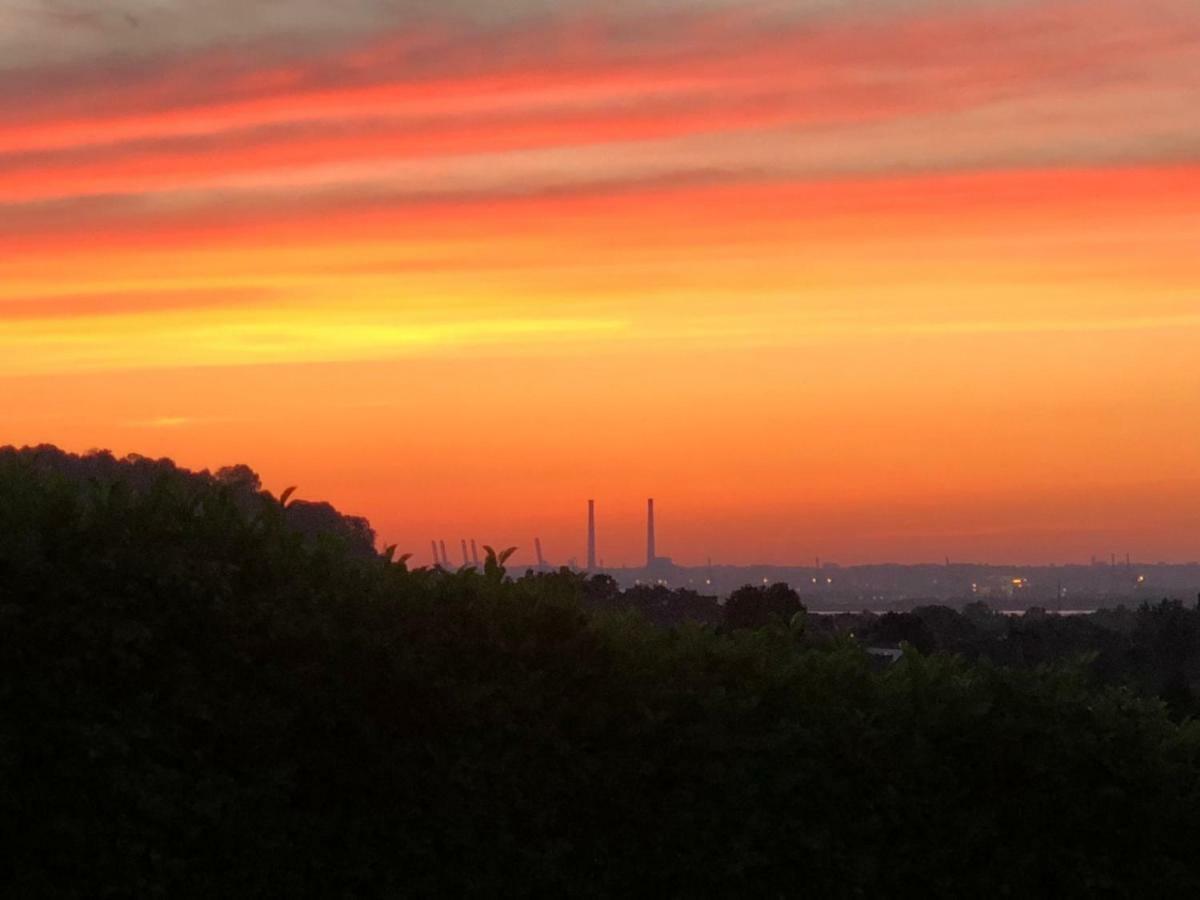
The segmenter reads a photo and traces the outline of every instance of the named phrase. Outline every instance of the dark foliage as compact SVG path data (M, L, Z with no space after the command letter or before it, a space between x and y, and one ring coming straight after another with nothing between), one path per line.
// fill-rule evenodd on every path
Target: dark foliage
M1100 684L1127 687L1142 695L1162 699L1175 719L1200 715L1200 609L1188 609L1179 600L1165 599L1156 604L1144 603L1137 611L1121 607L1082 616L1060 616L1035 608L1019 618L996 613L982 604L972 604L960 612L941 606L922 606L908 613L867 614L840 617L833 629L851 631L864 643L894 647L906 642L924 654L943 653L1014 667L1034 667L1066 661L1078 662Z
M794 617L803 612L804 608L797 593L783 582L766 587L745 586L733 592L727 600L724 609L724 624L732 629L767 627L773 625L785 625L791 623Z
M612 606L635 611L648 621L661 626L678 625L685 622L715 624L721 620L721 609L715 597L702 595L686 588L670 589L662 585L639 585L622 592Z
M1183 896L1200 888L1193 844L1200 820L1200 733L1192 723L1173 724L1157 702L1089 686L1080 669L1013 668L913 653L880 673L851 639L809 637L791 621L759 629L655 628L635 613L590 614L583 609L614 598L611 584L565 572L509 581L495 553L486 572L418 570L360 551L353 525L299 534L280 503L247 482L181 472L168 464L88 458L52 466L42 452L0 452L0 835L4 850L0 895L18 897L766 896Z

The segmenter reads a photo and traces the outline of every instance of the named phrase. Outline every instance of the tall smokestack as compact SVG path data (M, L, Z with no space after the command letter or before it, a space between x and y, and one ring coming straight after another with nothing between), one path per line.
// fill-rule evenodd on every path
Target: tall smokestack
M596 540L595 527L594 500L588 499L587 528L587 570L590 572L596 570Z
M648 568L653 566L656 556L654 518L654 501L651 497L647 502L647 556L646 565Z
M478 557L475 539L471 539L470 542L471 556L473 565L477 566L481 565Z
M447 568L449 568L450 564L446 550L445 545L443 540L439 540L438 544L439 546L443 565Z
M431 540L431 545L433 556L433 563L435 567L440 565L437 542L435 540Z
M468 555L467 544L465 539L461 539L461 548L463 560L463 566L465 567L471 564Z
M541 547L540 538L535 537L534 543L535 545L535 551L538 567L540 568L545 565Z

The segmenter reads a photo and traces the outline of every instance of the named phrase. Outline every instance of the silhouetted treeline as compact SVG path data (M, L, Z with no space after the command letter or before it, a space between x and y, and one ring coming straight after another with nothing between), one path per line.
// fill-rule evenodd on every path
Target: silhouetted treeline
M1002 614L977 601L958 611L942 606L923 606L906 613L838 615L811 619L824 633L846 632L867 645L894 646L909 644L923 654L960 654L971 660L984 660L1010 667L1033 667L1059 662L1076 662L1099 684L1129 687L1144 695L1164 700L1175 718L1200 715L1200 608L1186 607L1179 599L1164 599L1154 604L1144 603L1136 610L1120 607L1084 615L1061 616L1035 608L1018 617Z
M510 581L494 559L487 572L418 570L362 550L362 527L333 521L302 535L282 504L250 480L190 475L164 463L66 460L46 451L0 452L0 786L0 895L18 897L778 896L1186 896L1200 888L1194 838L1200 823L1200 727L1170 720L1161 703L1092 683L1084 667L1014 667L916 651L880 670L856 641L807 619L788 589L753 589L731 607L750 622L658 628L645 620L677 601L651 588L633 595L639 611L588 611L615 597L607 583L562 572Z
M549 579L574 581L583 606L593 612L634 612L657 626L674 627L690 624L721 626L726 630L796 624L795 617L806 612L798 594L785 583L759 587L747 585L737 590L722 604L716 596L704 595L688 588L670 588L662 584L638 585L623 590L611 576L603 574L588 576L565 567L554 573L527 571L524 579Z
M28 467L37 476L62 479L96 490L90 501L119 504L157 492L190 489L205 485L224 489L230 499L243 514L252 514L264 494L259 476L246 465L224 467L211 474L206 471L197 473L182 469L169 459L153 459L134 454L118 459L105 450L82 455L71 454L49 445L19 450L11 447L0 447L0 465ZM310 540L335 540L341 542L350 554L362 557L375 557L375 534L366 518L343 515L328 503L289 498L284 506L284 518L290 527Z
M527 574L532 578L576 579L585 608L598 612L633 611L658 626L677 627L689 622L710 625L725 630L787 625L810 646L819 646L842 634L865 646L896 648L908 645L923 654L956 654L1005 666L1026 668L1062 663L1078 666L1098 685L1127 687L1142 695L1163 700L1174 718L1200 715L1200 603L1188 608L1180 600L1168 598L1132 609L1121 606L1084 615L1058 615L1035 607L1020 617L1000 613L982 602L967 603L960 611L941 605L920 606L908 612L807 615L801 596L786 584L741 587L723 603L689 589L646 584L622 591L611 577L603 575L588 578L565 569L553 574Z

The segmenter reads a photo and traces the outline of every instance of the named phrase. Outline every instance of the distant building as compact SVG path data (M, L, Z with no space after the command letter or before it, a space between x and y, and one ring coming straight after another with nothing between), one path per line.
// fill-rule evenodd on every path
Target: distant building
M971 588L972 594L982 598L997 598L1010 599L1019 596L1030 589L1030 583L1027 578L1014 575L1007 574L1003 575L990 575L982 576L972 583Z

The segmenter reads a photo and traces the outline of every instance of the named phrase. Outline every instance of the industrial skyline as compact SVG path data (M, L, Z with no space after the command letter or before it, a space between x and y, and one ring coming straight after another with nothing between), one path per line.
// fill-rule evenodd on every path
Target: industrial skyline
M904 564L881 562L844 566L814 555L814 564L727 563L708 557L705 565L676 565L671 557L659 555L655 498L646 498L644 527L645 555L639 562L604 566L599 555L603 533L595 499L588 499L582 537L586 562L581 564L570 546L561 547L561 557L546 558L539 535L532 538L533 561L518 555L511 564L514 570L550 571L565 566L587 573L612 575L624 588L646 583L723 595L745 584L787 582L821 604L834 608L857 604L867 608L885 608L916 599L979 599L1019 606L1045 603L1065 609L1081 602L1086 605L1112 598L1149 598L1157 591L1189 591L1200 584L1200 563L1136 562L1130 553L1091 554L1087 564L1064 561L1060 564L1035 565L1019 563L994 564L951 560ZM450 567L438 550L442 542L434 541L434 564Z

